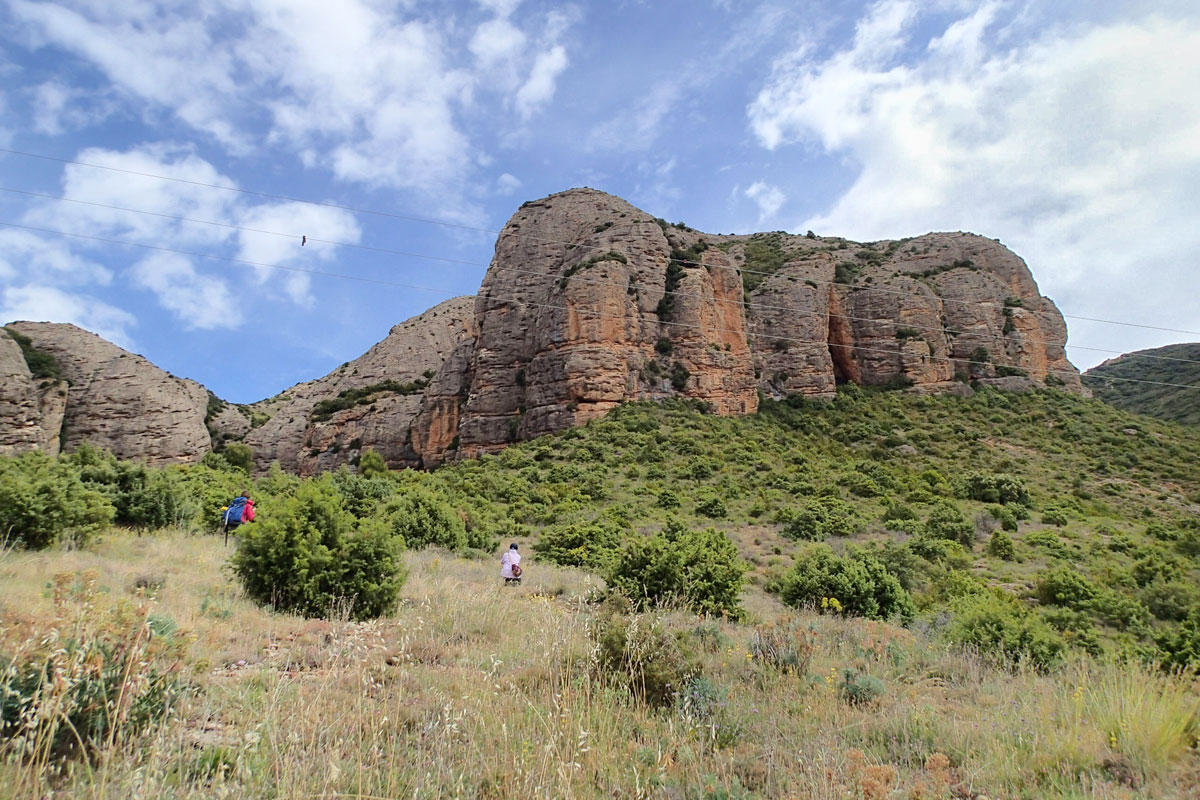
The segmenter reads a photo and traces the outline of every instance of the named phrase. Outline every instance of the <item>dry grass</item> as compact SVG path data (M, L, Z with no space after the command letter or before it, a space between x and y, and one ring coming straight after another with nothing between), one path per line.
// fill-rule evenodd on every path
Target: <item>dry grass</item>
M408 554L412 572L395 615L375 622L311 621L268 613L244 600L221 567L227 554L218 539L164 532L155 538L114 534L88 552L8 553L0 562L0 603L5 627L48 625L54 611L43 589L57 572L91 569L115 598L141 582L161 582L155 613L171 616L187 634L196 692L170 721L146 739L122 743L90 770L77 765L30 790L30 768L10 758L0 769L1 795L106 798L215 797L712 798L737 797L852 798L1186 798L1200 796L1200 761L1194 745L1200 702L1196 685L1136 668L1081 661L1051 675L1002 671L911 632L884 624L792 613L789 624L808 628L813 651L807 674L780 672L751 658L752 627L667 613L664 625L685 632L702 661L712 703L701 708L650 710L595 672L590 634L596 610L584 601L597 582L580 572L533 563L521 588L500 585L497 565L429 552ZM848 667L880 677L887 691L871 705L849 705L841 699L840 673ZM757 593L747 598L755 622L771 622L784 611Z

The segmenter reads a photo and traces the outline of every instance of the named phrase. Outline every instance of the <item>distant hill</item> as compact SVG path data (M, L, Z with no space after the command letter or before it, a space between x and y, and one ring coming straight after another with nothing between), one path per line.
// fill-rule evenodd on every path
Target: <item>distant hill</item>
M1093 391L1095 397L1119 408L1165 420L1188 424L1200 424L1200 365L1200 354L1200 343L1186 343L1139 351L1108 360L1083 374L1082 379L1085 386ZM1198 387L1194 389L1131 382L1135 380L1187 385Z

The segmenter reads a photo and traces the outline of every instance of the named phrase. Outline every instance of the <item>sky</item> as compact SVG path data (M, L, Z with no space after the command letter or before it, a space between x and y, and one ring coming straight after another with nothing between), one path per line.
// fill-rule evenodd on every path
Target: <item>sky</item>
M209 0L204 3L0 0L0 318L75 322L234 402L254 402L354 359L401 322L450 297L475 293L492 255L496 233L522 202L581 185L608 191L655 215L710 232L808 231L866 241L964 229L1000 240L1027 260L1041 288L1069 318L1069 356L1082 369L1122 352L1199 338L1200 266L1200 4L1170 0L1005 1L611 0L569 3L532 0Z

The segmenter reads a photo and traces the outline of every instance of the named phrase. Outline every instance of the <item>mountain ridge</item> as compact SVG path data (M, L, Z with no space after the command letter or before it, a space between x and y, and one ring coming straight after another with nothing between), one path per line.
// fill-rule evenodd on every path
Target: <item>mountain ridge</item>
M708 234L651 216L615 196L591 189L572 189L522 204L498 235L494 256L477 295L453 298L393 327L382 341L336 370L253 404L229 405L194 382L182 382L132 354L107 353L108 358L138 365L124 380L169 409L165 435L151 448L148 421L93 421L80 394L61 386L68 449L93 427L99 442L131 457L167 462L197 460L210 448L241 440L253 449L258 469L278 461L285 470L307 475L354 462L367 447L382 454L389 466L426 467L502 449L508 444L587 422L628 401L680 397L705 402L716 414L753 414L761 397L833 397L839 382L907 388L923 393L968 393L970 383L1020 391L1046 385L1082 392L1078 373L1065 356L1066 326L1054 303L1041 295L1026 263L994 239L958 232L866 243L808 233ZM0 447L53 449L56 393L38 386L10 345L0 355L20 388L0 404ZM66 360L80 380L96 342L48 323L17 323L11 327L38 347Z

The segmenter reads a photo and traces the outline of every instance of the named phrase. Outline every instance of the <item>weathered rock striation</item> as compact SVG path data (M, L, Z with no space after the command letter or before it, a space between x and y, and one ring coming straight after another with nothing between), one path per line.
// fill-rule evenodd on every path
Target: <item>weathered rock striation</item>
M652 217L620 199L592 189L575 189L523 204L502 230L478 295L450 300L397 326L368 352L327 375L250 406L232 406L73 326L19 323L14 328L59 357L71 388L33 381L14 342L0 339L0 453L54 445L56 402L67 396L65 448L87 438L123 456L159 463L196 460L215 442L242 440L252 447L259 470L276 461L286 470L306 475L354 462L366 447L379 452L390 465L428 467L501 449L509 443L587 422L626 401L675 397L699 400L720 415L752 414L763 396L832 397L841 382L909 388L913 391L969 393L973 384L1016 391L1046 385L1082 392L1079 375L1065 356L1066 326L1054 303L1041 295L1024 261L996 241L967 233L932 233L908 239L863 244L812 234L710 235Z
M119 458L138 460L153 465L198 462L210 448L209 434L203 425L208 393L196 382L171 376L142 357L130 353L92 333L70 324L17 322L7 326L29 339L38 350L52 354L61 366L66 385L43 386L39 404L39 419L45 450L56 452L55 439L60 439L62 450L70 450L84 441L109 449Z
M507 443L581 424L626 401L681 396L704 401L718 414L744 414L756 411L759 395L831 397L841 382L914 388L924 392L969 392L969 381L1010 389L1052 384L1079 392L1079 375L1065 357L1066 326L1054 303L1041 296L1025 263L998 242L971 234L937 233L904 240L859 244L836 238L775 233L746 236L709 235L657 220L614 196L578 188L523 205L503 229L474 307L478 336L462 343L428 388L410 438L414 453L425 466L502 449Z

